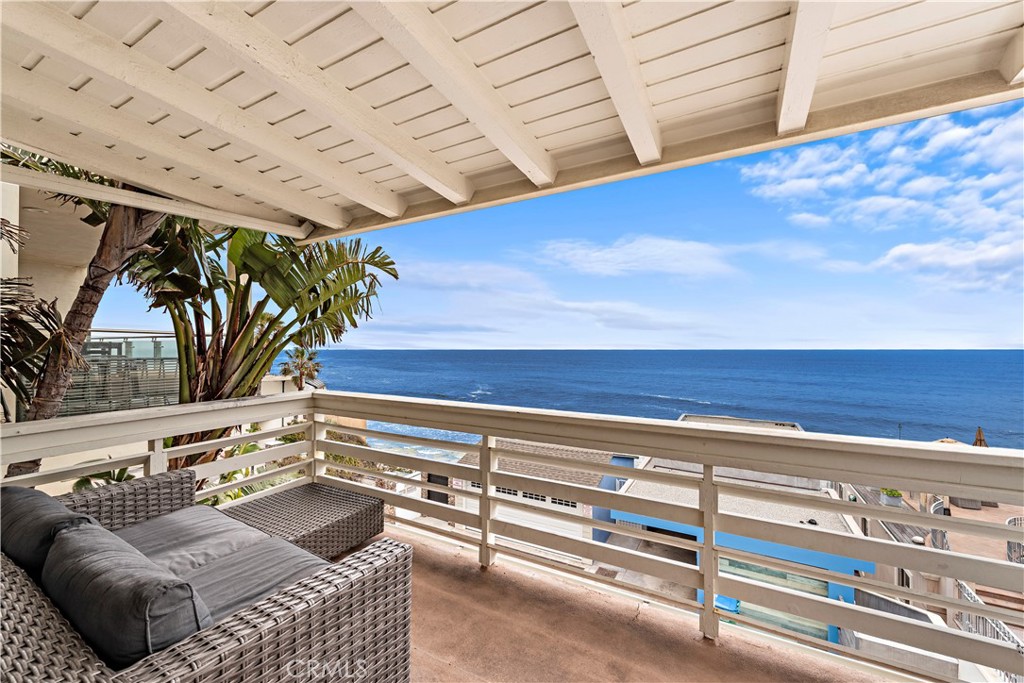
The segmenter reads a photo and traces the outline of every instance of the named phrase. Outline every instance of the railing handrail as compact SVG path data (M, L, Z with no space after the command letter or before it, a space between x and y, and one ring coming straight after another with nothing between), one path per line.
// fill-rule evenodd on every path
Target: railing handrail
M934 515L930 512L864 505L805 492L767 489L718 478L716 466L900 487L1014 502L1022 495L1017 486L1024 472L1024 451L964 447L808 433L780 433L756 427L714 425L318 390L244 399L163 407L0 426L0 459L4 464L142 442L103 466L142 467L148 475L179 463L168 459L230 449L248 442L258 448L229 459L213 459L193 468L209 483L195 495L200 500L258 483L289 487L312 481L378 497L388 504L445 525L440 528L422 521L420 525L479 545L481 564L489 564L497 553L524 554L523 544L648 574L714 595L719 594L926 650L937 651L1024 675L1015 644L877 612L864 607L722 571L717 557L748 563L750 553L725 541L729 536L843 559L844 570L829 564L801 569L801 561L788 556L763 560L763 565L855 588L869 589L943 608L1018 624L1018 616L1008 609L892 586L852 572L891 565L1013 591L1024 578L1024 568L1006 562L804 525L718 505L722 496L907 522L1000 538L1017 538L1021 532L1006 525ZM704 532L700 541L667 538L667 544L700 552L700 562L679 561L516 522L499 514L506 490L513 489L610 510L638 519L665 520ZM625 476L696 493L696 498L641 496L531 471L522 473L498 465L517 456L500 438L703 464L702 472L678 474L628 468L599 457L584 469L599 476ZM379 444L408 437L371 427L352 430L375 441L362 445L347 444L329 433L348 429L327 421L333 416L442 429L476 436L478 445L415 438L443 450L479 450L478 464L442 462ZM363 478L387 484L408 479L372 467L397 468L479 482L480 487L452 487L433 481L419 481L414 488L477 503L479 512L402 491L383 490ZM25 485L52 483L94 473L101 465L77 462L4 482ZM701 631L714 638L721 611L696 599L652 591L658 599L701 612ZM583 526L651 540L654 533L581 517ZM572 460L552 454L530 453L527 460L554 468L573 469ZM206 441L165 449L165 437L207 431ZM521 500L514 504L566 522L565 511L548 511ZM245 467L242 478L221 476ZM447 524L463 525L470 535L452 530ZM250 423L260 423L255 433L243 433ZM294 438L286 445L277 440L286 433ZM978 626L997 632L986 621Z
M359 418L550 443L620 453L650 456L712 465L874 485L884 480L889 486L971 496L1013 504L1024 504L1019 482L1024 479L1024 451L1006 448L977 449L972 446L803 432L791 432L744 426L696 424L676 421L323 390L270 396L122 411L118 413L78 416L31 423L0 424L3 463L24 460L24 452L51 448L53 454L70 453L82 443L110 439L122 444L133 438L145 440L149 431L133 428L151 421L153 431L159 431L159 421L174 418L181 422L180 434L196 431L185 417L233 409L255 409L308 401L316 412L332 412Z

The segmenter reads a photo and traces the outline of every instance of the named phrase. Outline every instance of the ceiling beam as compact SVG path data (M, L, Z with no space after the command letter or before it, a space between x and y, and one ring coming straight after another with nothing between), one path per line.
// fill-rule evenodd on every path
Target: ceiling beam
M18 148L55 159L134 186L172 198L200 203L205 206L227 212L248 215L265 220L298 227L303 221L280 209L274 209L270 204L256 204L249 200L236 197L227 189L218 189L167 172L138 160L135 153L117 147L109 148L82 135L71 135L66 127L61 127L49 120L35 121L28 114L17 111L6 104L2 112L3 126L3 141Z
M537 186L542 187L554 182L558 170L554 159L528 130L481 72L432 14L425 3L368 1L352 3L352 8L488 138L497 148Z
M115 140L121 140L151 155L183 164L200 174L256 199L271 203L289 212L329 226L340 228L348 224L350 217L346 211L297 188L288 186L207 148L189 144L177 135L113 108L85 95L5 61L3 65L4 99L6 104L15 103L25 110L68 123L72 127L93 131Z
M641 167L632 153L567 169L561 172L556 183L549 188L536 188L522 180L480 189L469 205L453 208L437 201L413 204L402 218L392 221L383 221L375 217L359 217L343 230L316 229L303 243L368 232L568 191L733 158L940 115L1024 98L1024 92L1019 85L1008 85L999 73L993 70L986 72L926 85L817 111L805 129L787 137L778 137L774 121L736 128L723 127L715 133L666 145L660 162Z
M401 216L406 206L403 198L319 152L315 146L280 130L197 83L54 6L42 3L5 3L3 15L4 39L13 38L45 55L74 66L89 76L124 85L126 89L153 98L166 110L191 120L198 126L230 141L255 150L262 156L288 168L292 168L350 199L389 217ZM190 143L180 141L182 147Z
M603 81L640 163L644 165L660 161L662 145L660 128L652 107L621 3L574 0L569 3L588 47L595 60Z
M254 217L221 211L190 202L180 201L57 175L4 164L0 168L0 181L53 193L68 195L195 219L211 226L236 226L296 238L304 238L309 231L309 227L291 226L263 220Z
M789 35L785 47L782 74L777 103L777 133L783 135L802 130L806 125L830 26L837 3L817 0L801 0L793 3L790 15Z
M1000 73L1006 80L1008 84L1016 84L1024 82L1024 29L1020 29L1016 33L1007 46L1000 61L999 68Z
M176 13L186 29L207 45L223 51L249 73L331 125L343 130L357 142L456 204L464 203L472 197L473 187L469 180L419 142L382 117L368 104L271 31L248 15L238 4L224 2L172 2L158 6L165 16Z

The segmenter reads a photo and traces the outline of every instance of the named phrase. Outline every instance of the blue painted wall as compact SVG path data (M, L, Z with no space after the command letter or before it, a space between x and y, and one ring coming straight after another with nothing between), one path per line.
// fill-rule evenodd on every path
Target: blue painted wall
M617 481L624 480L623 478L605 475L599 484L599 488L611 491L616 491L618 487ZM609 464L619 466L633 468L635 463L635 457L627 456L613 455ZM605 508L593 507L592 512L593 519L609 522L613 521L611 510ZM607 542L611 532L596 528L592 530L592 540L600 542Z
M851 575L857 570L866 573L875 573L875 563L772 542L719 532L715 540L717 544L725 547ZM699 543L704 543L704 528L632 514L613 510L609 513L612 519L639 524L652 528L677 532L696 537ZM828 598L842 599L850 604L854 603L854 588L828 581ZM722 609L735 612L739 610L739 601L723 596L716 596L715 605ZM838 627L828 625L829 642L838 643ZM698 590L697 601L703 603L703 591Z

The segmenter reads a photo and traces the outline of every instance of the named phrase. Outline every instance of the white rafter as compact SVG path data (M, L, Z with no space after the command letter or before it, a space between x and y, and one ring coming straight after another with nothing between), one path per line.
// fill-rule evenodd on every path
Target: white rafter
M239 192L274 204L286 210L314 221L340 228L348 224L350 216L342 209L264 175L203 147L189 145L175 134L161 129L40 76L35 76L21 68L4 61L3 66L6 103L15 103L31 112L40 112L46 117L65 121L71 125L98 132L109 138L131 140L132 145L157 157L175 160L205 175L209 175Z
M3 141L16 147L56 159L170 198L194 202L226 212L239 214L298 228L303 223L270 203L256 204L249 200L235 196L226 188L219 189L170 173L139 160L134 152L123 149L119 146L108 147L83 135L72 135L66 127L62 127L47 119L36 122L29 114L14 109L9 102L3 109Z
M43 191L85 198L195 219L212 226L234 226L299 238L305 237L309 229L298 226L290 226L246 216L217 210L194 203L159 197L139 192L31 170L5 164L0 167L0 179L6 182Z
M660 128L652 107L626 20L624 9L620 3L573 0L570 6L589 49L595 60L601 76L640 163L648 164L661 160L662 146Z
M777 104L777 132L781 135L802 130L806 125L830 26L835 9L836 2L801 0L794 3L790 14L790 27L785 49L781 80Z
M514 164L536 185L542 187L554 183L558 165L551 156L516 116L463 50L459 47L423 2L355 2L351 7L464 115Z
M464 203L472 197L473 187L467 179L430 151L427 147L382 118L373 108L264 26L250 17L240 6L225 2L172 2L160 6L178 14L187 21L186 29L197 32L206 44L220 49L239 62L241 67L328 123L344 131L359 143L456 204Z
M1019 29L1009 43L1002 56L999 66L999 70L1001 74L1006 80L1008 84L1015 84L1024 82L1024 29Z
M162 106L191 120L201 127L212 129L234 143L260 150L260 154L284 166L301 168L302 172L334 191L389 217L399 217L407 207L403 198L323 155L311 144L298 140L194 82L54 6L32 2L5 4L3 14L4 39L14 38L48 56L56 56L93 77L121 83L127 87L157 100Z

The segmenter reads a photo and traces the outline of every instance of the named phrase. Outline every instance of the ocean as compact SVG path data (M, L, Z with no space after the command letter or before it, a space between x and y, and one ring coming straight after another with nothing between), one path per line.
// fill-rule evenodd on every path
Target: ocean
M319 376L331 389L506 405L672 419L686 413L733 416L797 422L807 431L928 441L948 437L971 444L977 426L983 426L989 446L1024 448L1024 352L1014 350L980 351L622 351L584 350L558 351L458 350L404 351L330 349L319 352L323 368ZM469 437L423 429L388 425L390 431L463 440Z

